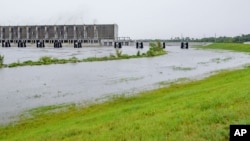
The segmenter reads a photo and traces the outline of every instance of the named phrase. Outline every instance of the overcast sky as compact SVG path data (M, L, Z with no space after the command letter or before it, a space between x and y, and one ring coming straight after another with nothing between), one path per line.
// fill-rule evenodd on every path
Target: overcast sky
M119 36L128 36L134 39L164 39L178 36L199 38L213 36L235 36L250 33L250 0L0 0L0 25L19 25L68 24L118 24L119 28Z

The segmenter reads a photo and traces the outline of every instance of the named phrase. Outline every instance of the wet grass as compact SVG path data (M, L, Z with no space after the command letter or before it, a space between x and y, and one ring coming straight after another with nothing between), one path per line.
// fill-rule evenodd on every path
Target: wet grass
M225 141L229 141L229 124L250 124L250 110L247 109L250 107L250 89L249 85L250 75L250 67L244 68L246 69L223 72L202 80L179 84L174 84L171 86L141 93L135 96L125 97L124 95L115 97L110 101L99 104L91 105L87 107L80 107L72 105L68 106L51 106L39 108L30 111L32 117L21 120L15 124L11 124L0 128L0 140L6 140L10 141L15 140L44 140L84 140L88 141L97 140L154 140L168 140L172 141L179 140L192 141L196 140L203 141L215 141L213 140ZM48 112L54 110L59 109L57 112ZM63 111L59 110L63 108Z
M183 83L186 82L191 81L191 79L184 77L183 78L179 78L175 80L171 81L163 81L156 83L160 86L169 86L175 84Z
M190 71L195 69L196 68L186 67L181 67L177 66L179 67L174 66L172 69L176 71Z
M121 78L117 80L112 81L112 84L123 83L131 81L135 81L143 79L145 77L129 77L125 78Z
M235 51L242 52L246 52L250 53L250 44L246 44L234 43L215 43L217 44L212 44L205 46L200 47L198 48L211 49L222 49Z
M203 64L204 65L208 64L212 62L213 63L217 63L218 64L222 62L226 62L233 59L232 57L227 57L225 58L214 58L212 59L208 62L200 62L197 64Z
M0 67L1 69L4 65L4 56L0 55Z
M223 59L219 58L215 58L211 59L211 62L214 62L218 64L219 63L228 61L232 59L232 57L228 57Z

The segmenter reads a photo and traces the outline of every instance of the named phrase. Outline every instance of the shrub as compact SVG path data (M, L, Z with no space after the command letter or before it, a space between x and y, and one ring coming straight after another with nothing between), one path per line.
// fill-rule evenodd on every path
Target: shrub
M34 65L43 65L43 62L37 61L39 62L34 62Z
M152 42L150 43L150 47L146 54L147 54L148 58L149 57L160 55L162 55L166 53L166 52L163 48L160 41L156 41L158 42Z
M155 54L153 50L151 49L150 48L147 52L147 56L155 56Z
M68 63L68 60L64 59L59 59L58 62L59 64L63 64Z
M26 65L34 65L34 62L31 60L27 60L29 61L25 61L21 64Z
M44 56L40 58L39 61L42 62L42 63L48 65L46 64L51 64L52 62L52 58L48 56Z
M118 49L116 49L116 55L118 58L122 56L122 51Z
M140 51L138 49L137 54L138 57L141 56Z
M84 62L88 62L97 61L97 58L95 57L89 57L85 59L83 59Z
M4 66L4 56L0 55L0 68Z
M59 59L55 58L52 58L51 62L56 64L57 63L59 62Z
M116 58L116 56L112 54L110 54L109 58Z
M9 68L10 66L10 68L19 66L19 63L15 62L8 65Z
M127 54L123 54L122 56L121 54L121 58L125 59L129 59L131 57Z
M74 63L75 63L79 62L78 58L74 57L73 57L69 59L69 62Z

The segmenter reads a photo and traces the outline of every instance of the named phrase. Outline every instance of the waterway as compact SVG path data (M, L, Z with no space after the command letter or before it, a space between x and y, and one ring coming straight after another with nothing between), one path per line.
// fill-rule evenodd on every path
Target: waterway
M216 71L241 67L250 63L250 54L218 50L204 50L192 48L188 49L181 49L177 46L167 46L168 55L158 56L160 57L119 60L99 62L88 62L72 64L62 64L42 66L29 66L13 68L6 68L0 69L0 124L4 124L12 121L15 116L26 110L42 106L72 103L81 104L86 102L100 100L116 94L123 94L127 95L160 87L167 82L170 82L185 78L192 79L201 78L209 75ZM78 49L72 48L64 48L60 49L48 48L43 49L31 48L13 48L0 48L0 54L5 56L5 63L9 63L17 61L36 60L42 56L50 56L58 58L69 58L74 56L80 58L86 58L92 56L106 56L111 54L115 54L114 48L110 47L88 48L82 48ZM138 50L134 47L123 47L122 52L128 54L135 54ZM141 52L145 52L149 47L145 47Z

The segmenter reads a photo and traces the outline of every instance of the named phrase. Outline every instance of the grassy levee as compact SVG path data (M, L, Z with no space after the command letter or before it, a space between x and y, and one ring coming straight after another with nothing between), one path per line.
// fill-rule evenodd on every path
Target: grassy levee
M180 84L175 84L167 88L163 88L141 93L135 96L129 97L125 97L121 96L107 102L86 107L81 107L69 106L67 111L52 113L45 111L54 110L53 106L39 108L31 112L34 118L24 119L15 124L0 128L0 140L9 140L7 141L18 140L24 141L31 140L41 141L52 140L81 140L92 141L99 140L101 141L106 140L110 141L115 140L139 140L148 141L154 140L161 141L159 140L177 141L181 140L190 141L227 141L229 138L229 124L250 124L250 110L247 108L250 107L250 89L249 85L250 75L250 66L245 69L223 72L202 80Z
M147 140L162 140L175 141L179 140L192 141L227 141L229 138L229 124L250 124L250 110L247 108L250 107L250 89L249 85L250 75L250 67L244 68L246 69L223 72L202 80L180 84L175 84L167 88L158 89L141 93L135 96L129 97L121 96L100 104L96 104L86 107L78 107L71 105L65 107L63 111L54 113L49 111L62 108L61 106L51 106L38 108L30 111L32 118L25 118L14 124L0 127L0 140L8 141L17 140L25 141L30 140L41 141L52 140L84 140L88 141L97 140ZM232 44L220 45L215 44L218 48L223 49L226 45L226 49L237 48L234 50L248 52L246 48L241 49Z
M216 49L220 49L231 50L241 52L249 52L250 54L250 44L246 44L234 43L214 43L216 44L212 44L205 46L201 47L203 48Z

